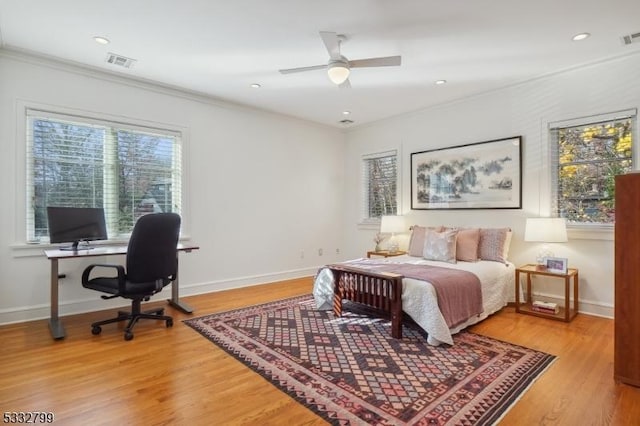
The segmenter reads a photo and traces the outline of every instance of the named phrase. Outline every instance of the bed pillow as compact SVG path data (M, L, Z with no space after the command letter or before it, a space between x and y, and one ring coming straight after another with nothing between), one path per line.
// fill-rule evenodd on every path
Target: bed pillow
M416 225L411 227L412 230L409 242L408 251L408 255L412 256L421 257L424 246L426 228Z
M479 245L480 239L480 228L474 228L472 229L462 229L458 230L456 246L456 259L460 261L475 262L478 260Z
M480 231L479 254L480 259L484 260L495 261L506 263L511 239L511 228L482 228Z
M426 230L424 247L423 252L423 257L427 260L433 260L451 263L456 263L456 243L458 231L456 230L448 230L441 232L437 232L433 230Z
M410 238L408 250L408 255L418 257L423 257L423 252L424 248L426 231L428 230L434 230L440 232L442 227L424 227L417 225L411 226L412 232Z
M509 228L508 228L503 251L503 256L505 260L505 263L508 259L508 257L510 245L512 238L513 233L511 229Z

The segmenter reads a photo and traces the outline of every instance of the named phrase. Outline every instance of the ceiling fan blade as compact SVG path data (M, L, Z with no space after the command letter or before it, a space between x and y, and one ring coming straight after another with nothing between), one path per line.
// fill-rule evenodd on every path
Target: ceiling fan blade
M330 56L331 60L337 60L341 59L340 48L340 43L337 33L333 32L320 31L320 35Z
M351 80L347 79L337 87L341 88L339 89L350 89L351 87L350 81Z
M350 60L349 65L351 68L366 67L398 66L401 65L401 56L389 56L391 57L367 58L368 59Z
M278 70L282 74L287 74L301 72L317 70L322 69L326 69L327 65L317 65L313 66L295 68L285 69Z

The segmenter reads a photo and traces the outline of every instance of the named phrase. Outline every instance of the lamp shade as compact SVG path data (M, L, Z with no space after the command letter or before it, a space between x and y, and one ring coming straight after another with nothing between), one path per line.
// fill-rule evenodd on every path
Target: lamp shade
M401 233L406 231L404 217L402 216L382 216L381 221L380 232L385 233Z
M568 240L567 236L566 223L564 218L527 218L525 228L524 241L531 242L557 243L562 242L567 242Z
M349 76L350 72L349 66L347 62L341 61L335 61L330 63L327 70L329 78L334 84L339 85L346 81Z

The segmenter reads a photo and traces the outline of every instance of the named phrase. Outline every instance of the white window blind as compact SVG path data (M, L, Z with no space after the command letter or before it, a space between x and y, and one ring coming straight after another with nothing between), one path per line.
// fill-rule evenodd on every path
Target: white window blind
M615 175L626 173L632 169L635 149L634 133L636 110L628 110L615 113L611 113L554 123L549 124L551 148L552 182L552 208L556 216L565 218L571 225L612 225L615 221Z
M378 219L385 215L396 215L398 210L397 201L397 183L398 179L397 160L397 151L388 151L388 152L366 155L363 158L363 177L364 191L363 214L365 220Z
M137 218L144 214L154 212L172 212L181 213L182 176L181 163L181 138L179 132L54 113L35 110L27 110L27 150L26 155L27 185L26 232L28 242L48 241L48 233L46 211L47 206L78 207L100 207L104 209L109 238L125 237L130 233Z

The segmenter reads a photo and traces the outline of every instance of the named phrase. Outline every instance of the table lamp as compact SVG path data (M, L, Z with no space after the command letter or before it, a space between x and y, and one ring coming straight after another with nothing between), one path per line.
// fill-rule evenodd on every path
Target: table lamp
M380 231L382 233L390 233L391 235L389 242L389 251L393 253L398 252L399 245L395 237L395 233L400 233L405 232L405 222L403 216L382 216L381 220Z
M531 242L540 242L545 243L540 250L536 258L537 265L543 265L545 257L554 257L550 249L548 243L568 242L567 236L566 223L564 218L527 218L525 228L524 241Z

